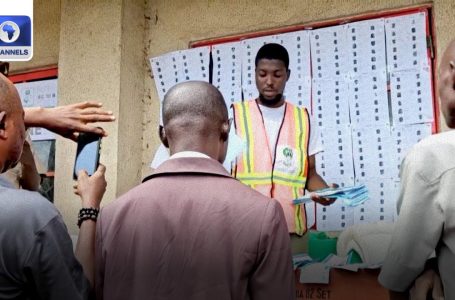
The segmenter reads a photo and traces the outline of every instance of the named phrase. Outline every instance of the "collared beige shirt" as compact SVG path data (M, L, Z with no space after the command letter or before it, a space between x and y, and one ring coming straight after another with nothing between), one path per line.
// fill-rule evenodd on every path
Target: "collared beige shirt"
M455 299L455 130L431 136L423 140L412 149L403 162L401 173L401 190L398 201L399 215L395 228L388 254L379 277L380 283L391 290L400 291L406 290L421 273L428 258L436 250L440 274L443 282L445 299Z

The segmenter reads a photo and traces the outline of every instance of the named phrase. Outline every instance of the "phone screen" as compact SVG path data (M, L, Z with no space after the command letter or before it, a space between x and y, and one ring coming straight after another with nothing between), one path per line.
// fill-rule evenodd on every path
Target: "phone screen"
M81 133L78 138L78 142L76 158L75 162L73 175L74 179L77 179L77 175L80 170L85 170L88 174L90 176L95 172L98 166L99 160L99 153L101 138L99 135L83 133Z

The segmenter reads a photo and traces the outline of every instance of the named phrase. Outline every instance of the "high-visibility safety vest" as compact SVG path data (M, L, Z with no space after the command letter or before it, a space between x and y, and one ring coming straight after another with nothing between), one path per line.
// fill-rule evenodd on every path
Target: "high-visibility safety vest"
M305 205L296 206L291 203L293 199L303 196L307 178L308 168L308 147L310 131L309 115L306 109L297 107L287 102L282 122L274 149L270 149L270 145L264 124L262 113L256 100L233 103L235 125L237 134L247 143L242 155L237 158L236 164L232 170L233 176L254 189L269 197L275 198L283 208L287 223L289 232L301 235L307 231Z

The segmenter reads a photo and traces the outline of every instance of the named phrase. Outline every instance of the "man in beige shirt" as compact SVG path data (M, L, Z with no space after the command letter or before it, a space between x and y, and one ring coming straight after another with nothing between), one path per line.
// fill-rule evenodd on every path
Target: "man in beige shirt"
M401 176L402 187L398 201L399 215L394 232L388 254L379 277L380 283L391 290L400 292L407 290L415 279L424 269L428 258L435 252L446 299L455 299L455 169L455 130L428 137L416 145L406 157L402 165ZM439 73L438 85L443 114L449 128L455 128L455 41L452 41L442 57Z

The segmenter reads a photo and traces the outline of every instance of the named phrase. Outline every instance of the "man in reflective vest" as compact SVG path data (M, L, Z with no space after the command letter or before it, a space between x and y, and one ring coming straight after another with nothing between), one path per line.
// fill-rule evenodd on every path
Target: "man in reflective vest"
M327 183L317 174L315 166L315 154L321 150L318 142L317 127L312 127L308 111L304 108L297 107L285 100L283 93L290 75L289 64L289 56L287 51L281 44L265 44L258 52L255 61L255 76L259 97L251 100L235 103L233 107L235 125L237 134L245 141L246 145L242 154L237 158L236 163L232 170L232 174L239 180L260 192L279 201L284 211L289 231L294 245L300 236L305 234L308 229L306 213L304 206L294 206L291 200L303 196L305 190L312 191L328 187ZM313 196L312 200L323 205L330 205L334 200ZM293 244L293 252L298 252Z
M259 98L234 104L233 109L236 132L244 141L246 145L231 170L233 176L266 196L274 198L279 201L285 213L288 229L291 234L293 253L306 251L306 240L301 238L312 224L306 220L314 217L314 209L308 209L309 213L313 215L307 217L305 206L292 206L292 200L302 196L305 190L312 191L329 187L317 173L315 167L315 154L323 149L318 142L317 126L311 126L309 115L306 109L297 107L286 101L282 94L290 75L288 51L282 46L277 44L266 44L258 51L255 62L256 66L255 75ZM162 144L156 153L151 166L155 169L170 156L167 150ZM333 203L332 199L313 196L313 200L323 205L329 205Z

